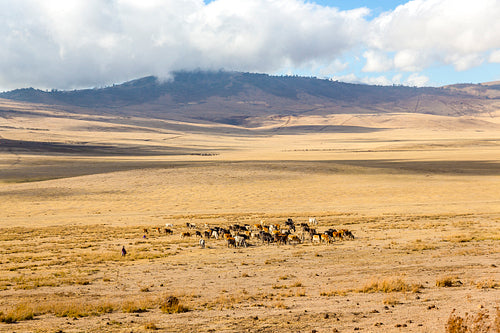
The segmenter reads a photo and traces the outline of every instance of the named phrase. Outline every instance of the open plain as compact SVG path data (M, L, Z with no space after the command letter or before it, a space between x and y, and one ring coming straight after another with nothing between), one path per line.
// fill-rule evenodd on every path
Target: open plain
M500 124L498 112L476 117L449 117L419 114L301 116L275 117L251 129L230 125L190 124L179 121L157 121L154 127L145 119L66 114L60 110L2 100L2 108L7 111L0 120L0 332L378 332L445 332L447 323L463 318L482 329L498 330L500 299ZM318 233L330 228L351 230L355 239L337 239L330 243L267 244L250 237L247 247L228 248L226 241L205 238L206 248L200 248L198 236L181 237L182 232L204 231L214 226L277 224L283 229L289 217L297 224L309 222L309 217L316 217ZM119 254L123 245L128 255Z

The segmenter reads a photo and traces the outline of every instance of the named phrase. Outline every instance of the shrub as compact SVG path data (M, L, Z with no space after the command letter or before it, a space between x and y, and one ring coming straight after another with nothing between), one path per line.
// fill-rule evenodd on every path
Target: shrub
M15 323L19 321L27 320L31 320L35 318L35 313L33 308L27 304L22 303L18 305L10 311L6 313L0 312L0 322L9 323Z
M458 286L462 285L462 282L457 279L459 278L455 277L443 277L443 278L436 280L436 286L441 287L451 287Z
M411 292L418 293L423 286L416 284L407 284L404 280L400 279L387 279L385 280L378 280L371 282L367 284L363 287L357 290L359 292L366 293L385 292L383 293L398 292Z
M167 313L179 313L188 312L189 310L188 308L182 305L177 297L173 296L169 296L164 298L164 299L160 301L160 308L162 312Z
M464 317L458 316L455 312L455 308L452 312L450 316L447 321L445 328L447 333L479 333L496 332L500 332L500 311L497 307L496 313L496 317L492 323L489 319L489 315L487 310L482 310L474 314L470 314L466 313Z
M127 301L122 304L122 308L123 312L128 313L140 313L147 312L147 306L146 304L142 304L139 302L133 301L129 300L131 301Z

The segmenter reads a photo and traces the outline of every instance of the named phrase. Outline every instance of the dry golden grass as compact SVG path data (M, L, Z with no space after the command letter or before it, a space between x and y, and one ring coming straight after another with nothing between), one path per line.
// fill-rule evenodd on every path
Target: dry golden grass
M457 278L459 277L445 276L447 277L443 277L436 280L436 286L441 287L451 287L460 286L464 284Z
M44 141L62 140L123 145L176 147L185 152L198 149L213 151L220 155L109 156L38 154L0 151L0 332L62 331L115 332L128 331L227 332L314 331L374 331L443 332L454 307L460 314L482 305L491 314L499 304L498 270L500 239L500 139L496 130L468 128L441 130L425 129L425 122L436 118L421 116L417 128L396 129L403 122L401 117L380 119L369 115L357 117L339 115L323 120L326 126L336 121L370 121L376 127L390 121L396 128L369 133L335 133L309 132L290 134L276 133L265 136L221 135L208 125L193 132L181 132L169 122L155 131L115 132L111 123L107 132L71 130L79 126L67 119L40 120L36 126L47 130L31 133L20 128L10 129L14 121L27 121L25 128L35 127L35 119L2 119L3 137ZM187 222L196 224L199 232L208 227L264 223L283 225L289 217L298 223L317 217L319 232L331 228L352 230L356 238L327 244L267 245L250 238L248 248L229 249L222 240L209 239L204 250L199 247L197 237L181 238ZM158 234L153 228L173 224L174 235ZM293 119L294 124L312 124L318 118ZM465 323L464 315L452 318L452 322ZM124 258L119 253L123 245L128 253Z
M35 316L35 311L31 305L26 303L22 303L17 305L13 308L10 309L5 312L0 312L0 321L8 324L19 322L17 321L32 320Z
M417 293L424 287L419 284L410 284L400 278L394 279L382 279L384 280L376 279L369 282L362 287L356 290L358 292L367 293L384 292L382 293L403 292L410 292Z
M500 288L500 281L493 278L489 278L484 280L475 282L476 287L480 289L496 289Z
M452 312L446 324L446 333L492 333L500 331L500 311L497 307L495 315L492 319L490 315L487 310L481 310L475 313L466 313L463 317L456 314L454 309Z
M185 306L181 303L177 297L173 296L164 296L160 301L160 308L162 312L171 314L174 313L179 313L188 312L189 308Z

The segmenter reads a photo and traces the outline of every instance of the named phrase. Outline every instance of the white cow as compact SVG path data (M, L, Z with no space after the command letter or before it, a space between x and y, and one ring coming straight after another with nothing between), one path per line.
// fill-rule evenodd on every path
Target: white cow
M315 217L310 217L309 219L309 223L313 225L317 225L318 223Z
M247 245L244 237L240 236L238 236L238 235L234 237L236 246L241 247L246 247Z

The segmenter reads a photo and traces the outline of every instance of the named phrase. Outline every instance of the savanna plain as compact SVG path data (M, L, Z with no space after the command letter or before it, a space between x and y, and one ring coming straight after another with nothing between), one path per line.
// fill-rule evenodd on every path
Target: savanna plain
M65 116L60 111L46 110L36 116L24 114L1 118L0 187L0 332L456 332L467 325L471 332L498 332L500 299L500 119L492 116L487 126L478 126L477 119L451 119L428 115L375 115L275 118L245 131L231 125L215 130L208 124L186 124L164 121L161 127L150 128L142 119L116 120ZM229 247L224 239L205 238L205 248L200 247L196 231L203 233L212 227L247 226L252 232L260 225L279 225L283 230L288 219L295 221L297 235L305 222L319 233L329 229L348 229L355 238L336 238L330 242L313 242L306 237L304 241L280 244L249 237L246 247ZM348 131L336 131L338 124L353 125ZM370 131L355 130L359 124L369 124ZM316 217L317 225L311 226L309 217ZM124 245L128 255L120 255Z

